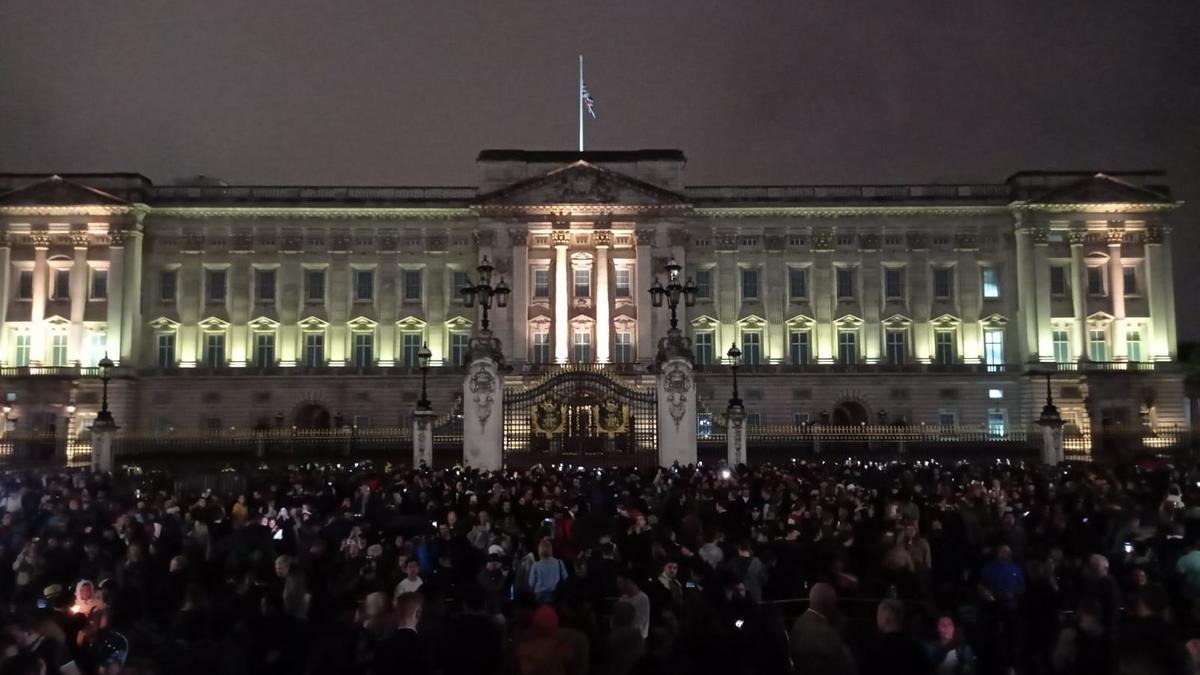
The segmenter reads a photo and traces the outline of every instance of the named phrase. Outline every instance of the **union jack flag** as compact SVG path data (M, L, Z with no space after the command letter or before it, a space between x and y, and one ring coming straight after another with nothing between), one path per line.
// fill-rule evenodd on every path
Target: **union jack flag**
M580 95L586 107L588 112L594 120L596 118L595 105L595 101L587 90L585 85L581 82L580 91Z

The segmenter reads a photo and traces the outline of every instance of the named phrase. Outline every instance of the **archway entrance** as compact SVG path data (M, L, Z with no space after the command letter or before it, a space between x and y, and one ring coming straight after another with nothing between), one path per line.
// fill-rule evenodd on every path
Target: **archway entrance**
M840 403L833 409L832 422L834 426L843 426L860 425L869 422L867 410L864 405L856 401L848 400Z
M317 403L305 403L297 408L294 417L294 425L300 429L327 429L331 427L331 417L329 411L323 406Z

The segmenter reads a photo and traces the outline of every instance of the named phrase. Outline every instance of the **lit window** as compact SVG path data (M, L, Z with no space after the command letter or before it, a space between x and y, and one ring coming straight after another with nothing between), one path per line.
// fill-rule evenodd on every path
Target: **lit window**
M997 270L993 267L983 267L981 271L982 281L982 292L984 298L992 299L1000 297L1000 290Z
M755 300L759 298L759 278L758 271L754 269L741 269L742 291L742 300Z
M157 364L160 369L167 369L174 368L176 364L175 355L175 335L173 334L161 334L157 336Z
M994 370L1004 365L1004 330L991 328L984 330L984 363L989 366L989 370Z
M809 363L810 359L810 333L807 331L792 331L790 335L790 356L792 364L801 365Z
M411 368L419 367L419 353L422 346L422 335L419 333L403 333L401 339L401 363L404 367ZM371 337L368 333L362 337ZM362 366L356 359L356 365ZM369 359L364 363L369 364Z
M304 347L304 365L309 368L317 368L325 365L324 350L324 333L306 333Z
M352 334L351 364L357 368L367 368L373 365L373 347L374 337L373 333L360 333ZM403 343L407 348L408 342L406 338ZM406 361L405 365L409 365Z
M1140 335L1140 330L1134 329L1129 329L1126 334L1126 344L1128 361L1133 362L1140 362L1143 360L1142 349L1142 343Z
M275 335L270 333L261 333L255 335L255 340L254 365L259 368L273 367L275 364Z
M886 353L889 363L896 365L905 363L906 359L906 331L900 330L890 330L886 332Z
M573 335L573 360L577 363L586 363L591 362L592 358L591 353L591 334L589 330L585 329L577 329Z
M574 269L574 297L590 297L591 293L591 270L587 269Z
M1006 436L1007 428L1007 413L1005 409L989 409L988 412L987 422L989 435L996 437L1002 437Z
M1109 360L1108 355L1108 349L1106 331L1103 329L1090 329L1088 332L1088 344L1089 360L1096 362L1105 362Z
M533 363L546 364L551 362L551 351L550 334L547 332L539 332L534 334L533 338Z
M1071 359L1069 334L1067 330L1054 330L1052 333L1052 340L1055 363L1070 363Z
M1003 390L995 388L988 389L988 399L1003 399L1004 397Z
M68 355L67 352L68 347L67 345L68 335L61 333L57 333L51 336L51 344L50 365L57 367L66 367Z
M550 297L550 272L546 269L538 269L533 271L534 281L534 292L533 294L535 298L546 298Z
M954 363L956 359L955 339L955 335L954 331L948 330L935 331L935 348L934 359L937 364L948 365Z
M842 330L838 332L838 363L844 365L849 365L857 362L857 332L852 330Z
M31 350L31 335L27 333L15 334L14 359L14 364L18 367L24 367L29 365Z
M628 331L617 331L615 338L615 350L614 359L616 363L629 363L634 362L632 333Z
M762 334L758 332L742 332L742 339L743 343L741 347L742 355L742 363L746 365L758 365L761 361L761 342Z
M107 336L105 332L101 331L91 331L88 336L88 350L87 359L85 365L90 366L96 366L107 352Z
M205 365L211 368L218 368L225 365L225 334L207 334L205 337Z
M627 298L631 296L631 270L628 268L617 268L614 272L614 297Z
M466 366L469 353L470 334L459 332L451 333L450 340L450 365L455 366Z
M696 363L699 365L708 365L714 363L714 335L713 331L699 331L695 333L694 348Z

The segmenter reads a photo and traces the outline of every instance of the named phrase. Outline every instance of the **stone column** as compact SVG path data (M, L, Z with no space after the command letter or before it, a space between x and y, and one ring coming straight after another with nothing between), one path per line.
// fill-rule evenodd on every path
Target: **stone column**
M134 365L132 360L124 363L121 357L121 345L124 338L121 318L125 301L125 243L126 235L124 231L112 229L110 225L109 236L110 243L109 250L110 261L109 272L109 283L106 318L106 343L110 358L117 365Z
M655 232L650 229L640 229L636 231L636 247L635 251L636 261L636 287L633 300L637 310L637 354L639 360L649 361L654 353L653 317L650 309L649 292L654 280L652 246Z
M833 364L837 358L836 337L833 325L836 290L832 261L832 232L828 230L814 230L812 237L812 247L814 260L812 286L809 293L813 299L813 309L816 326L814 332L816 358L819 364Z
M34 261L33 294L30 320L31 334L30 365L45 365L47 358L48 339L44 321L48 293L47 288L49 281L49 269L47 261L47 254L50 243L50 235L45 232L34 232L32 236L34 247Z
M1074 334L1075 348L1078 360L1083 361L1088 360L1087 342L1087 321L1085 299L1087 284L1087 272L1083 256L1083 247L1087 234L1086 227L1080 224L1073 224L1069 234L1069 240L1071 252L1071 290L1074 321Z
M1167 360L1174 352L1174 338L1171 319L1173 313L1172 280L1168 263L1169 252L1164 245L1168 228L1164 223L1148 223L1145 235L1146 283L1149 296L1150 334L1147 338L1150 342L1150 356L1155 360Z
M527 361L530 348L528 330L529 301L532 293L528 259L528 230L523 229L509 229L509 239L512 250L512 294L510 298L512 339L509 345L509 351L514 361L522 362Z
M412 464L413 468L419 468L423 466L432 467L433 463L432 451L433 447L432 432L434 419L436 415L433 411L418 408L413 411L412 426L413 452Z
M860 246L859 258L860 262L861 285L860 310L864 321L862 335L864 362L869 363L879 363L888 361L883 346L883 330L881 313L885 302L884 291L882 287L882 267L879 254L879 236L872 234L859 236Z
M555 250L554 326L555 331L554 356L556 364L569 362L569 309L570 285L568 277L569 266L567 254L569 238L569 229L559 228L556 223L556 228L552 233L552 239Z
M1048 236L1048 228L1039 228L1033 233L1034 265L1033 274L1034 288L1030 290L1032 296L1036 298L1036 311L1033 325L1027 329L1036 336L1036 354L1041 362L1053 362L1055 358L1054 354L1050 291L1050 272ZM1023 289L1030 285L1030 276L1018 274L1017 284Z
M595 354L597 363L610 363L610 343L611 324L609 282L609 262L608 253L611 240L611 230L596 230L594 234L596 245L595 262L596 284L595 299L596 315L596 349Z
M11 250L5 224L0 224L0 326L5 326L8 306L12 295L10 288L10 280L12 276L11 263ZM0 362L6 362L10 353L7 341L8 330L0 330ZM0 427L0 435L5 430Z
M1107 232L1107 242L1109 253L1109 287L1113 320L1111 328L1112 350L1111 361L1127 361L1127 345L1125 331L1126 319L1124 280L1124 271L1121 246L1124 236L1123 222L1110 223Z
M745 423L745 412L743 406L730 404L727 410L727 464L732 468L749 461L747 449L747 437Z
M658 405L657 424L660 466L669 466L675 463L682 465L696 464L697 458L697 437L696 388L691 357L677 350L661 351L657 379L657 397Z
M68 342L68 350L71 360L82 363L85 347L83 322L89 296L87 255L88 249L88 236L86 232L73 232L71 237L74 255L70 281L70 319Z
M463 397L463 429L464 451L463 461L466 465L486 471L496 471L503 467L503 381L498 342L489 336L481 335L472 340L471 359L464 382Z
M114 468L113 438L119 427L110 421L106 423L99 419L93 426L91 440L91 466L93 472L111 473Z
M1034 261L1033 232L1034 228L1031 224L1018 222L1016 233L1016 269L1019 313L1020 319L1019 324L1022 334L1021 346L1025 360L1033 360L1038 356L1045 356L1041 353L1038 337L1039 318L1037 313L1042 309L1040 299L1035 292L1035 284L1031 283L1035 270L1042 266ZM1023 218L1022 214L1018 214L1018 219Z
M122 336L120 353L123 361L134 362L141 329L141 268L143 236L139 219L134 229L128 232L128 240L126 249L127 257L124 273L123 291L126 295L127 301L123 303L121 316Z

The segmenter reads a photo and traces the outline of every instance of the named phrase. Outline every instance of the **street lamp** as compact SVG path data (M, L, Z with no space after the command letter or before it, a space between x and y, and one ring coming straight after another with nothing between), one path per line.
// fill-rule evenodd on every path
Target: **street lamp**
M682 267L672 257L665 267L667 274L668 284L664 287L657 277L649 290L652 297L652 307L661 308L665 299L667 304L671 311L670 325L671 331L676 331L678 325L677 308L682 298L686 307L695 306L697 288L693 281L689 278L684 285L679 280Z
M471 284L469 280L459 292L463 297L465 307L473 307L477 299L482 310L481 332L487 333L489 329L489 321L488 314L494 302L497 308L503 308L507 307L510 290L502 278L494 287L491 283L491 275L494 269L486 256L477 268L479 279L478 284Z
M103 429L116 429L115 421L111 413L108 408L108 384L111 378L110 371L115 365L106 352L97 364L100 372L100 379L102 383L102 400L101 409L97 414L96 419L93 426Z
M422 382L420 398L417 403L417 410L428 411L432 409L431 403L428 399L427 392L427 375L432 354L425 342L417 353L417 357L422 376Z
M737 380L737 376L739 365L739 361L742 355L741 349L740 351L734 342L726 354L730 361L733 380L732 397L729 401L730 408L737 407L742 408L743 404L739 394Z

